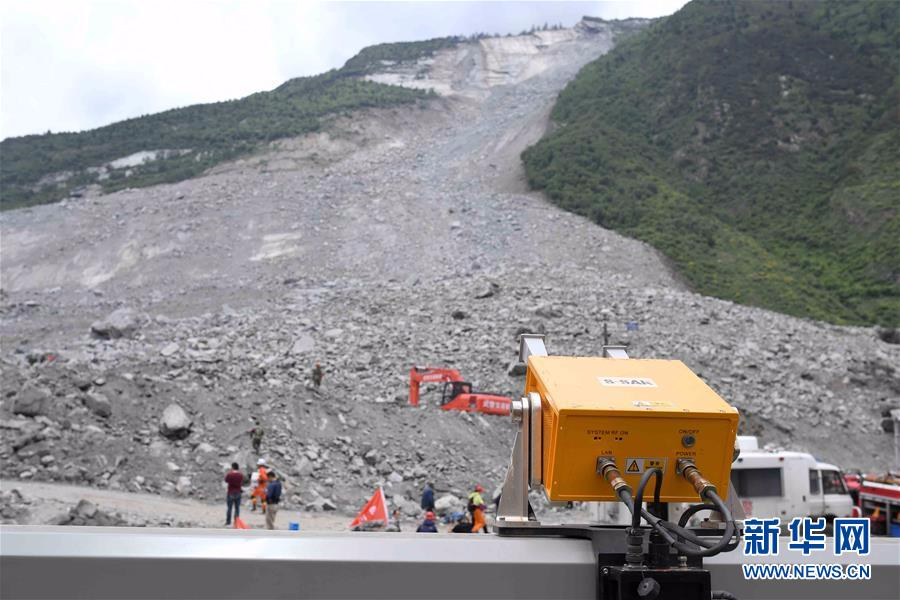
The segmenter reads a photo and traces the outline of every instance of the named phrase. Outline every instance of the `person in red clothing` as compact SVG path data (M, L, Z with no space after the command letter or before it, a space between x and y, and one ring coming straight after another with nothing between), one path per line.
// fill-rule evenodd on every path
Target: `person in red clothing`
M237 463L232 463L231 469L225 476L225 481L227 485L227 493L226 497L227 509L225 526L230 526L232 519L232 510L236 520L239 516L243 482L244 478Z

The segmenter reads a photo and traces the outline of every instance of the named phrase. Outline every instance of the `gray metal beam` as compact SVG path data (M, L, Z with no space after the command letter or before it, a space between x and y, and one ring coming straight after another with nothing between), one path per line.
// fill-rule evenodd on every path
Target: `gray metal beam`
M788 542L787 538L780 538L781 551L779 555L767 557L744 557L740 548L732 552L704 559L704 567L710 570L713 590L721 589L729 591L741 600L897 600L900 596L900 539L876 537L871 539L871 554L864 557L852 555L833 556L833 538L827 540L825 549L805 557L798 551L788 551L785 547ZM742 570L742 564L867 564L872 565L872 579L867 581L835 580L795 581L762 581L745 579Z
M302 532L120 528L4 526L0 530L0 598L123 598L215 599L250 598L595 598L597 571L589 540L499 538L495 535L356 533L315 534Z
M467 598L596 598L598 566L588 540L484 535L366 533L321 533L178 529L0 526L0 598L171 598ZM737 551L706 559L705 566L711 571L713 588L729 591L742 600L804 600L809 599L896 600L900 581L900 539L872 538L872 553L866 557L834 557L830 547L805 559L799 552L784 552L778 557L747 559ZM746 581L740 569L743 562L831 564L836 563L871 563L871 581Z

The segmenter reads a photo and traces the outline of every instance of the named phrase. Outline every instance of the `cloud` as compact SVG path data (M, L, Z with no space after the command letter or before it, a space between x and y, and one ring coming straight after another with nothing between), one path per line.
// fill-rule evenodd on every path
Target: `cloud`
M572 25L584 14L613 18L668 15L684 4L683 0L640 2L291 2L274 0L221 2L72 0L65 2L42 0L5 0L0 6L0 138L35 133L89 129L123 119L186 105L236 98L276 87L291 77L315 74L339 66L366 45L481 32L507 34L548 22Z

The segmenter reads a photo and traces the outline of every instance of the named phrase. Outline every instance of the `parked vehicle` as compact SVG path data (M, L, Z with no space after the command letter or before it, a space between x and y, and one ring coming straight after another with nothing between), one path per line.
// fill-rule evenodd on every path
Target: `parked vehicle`
M900 476L890 473L882 476L867 475L862 478L859 493L859 504L863 516L867 517L871 522L871 531L873 535L886 535L892 537L900 537Z
M756 438L749 436L739 436L741 454L732 467L731 480L735 490L740 498L747 517L773 518L779 516L784 524L795 517L825 517L830 520L836 517L854 516L858 513L844 481L843 474L838 466L817 461L810 453L787 451L772 452L759 450Z

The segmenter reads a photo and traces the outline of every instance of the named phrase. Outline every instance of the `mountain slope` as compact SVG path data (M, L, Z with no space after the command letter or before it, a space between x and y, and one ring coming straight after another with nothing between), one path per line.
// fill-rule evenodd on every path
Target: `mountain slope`
M531 186L545 191L559 206L588 216L599 223L651 243L671 258L686 278L699 292L835 323L900 323L900 212L898 208L898 177L897 40L898 4L887 2L693 2L671 17L656 24L583 69L561 94L552 114L558 128L522 155Z
M425 92L359 79L382 61L413 61L461 41L457 38L440 38L433 40L379 45L365 48L340 69L314 76L291 79L273 91L256 93L237 100L189 106L131 119L84 132L31 135L0 141L0 210L57 201L84 184L100 183L106 192L182 180L199 175L216 164L250 153L266 142L316 131L325 117L353 110L410 103L426 97Z

